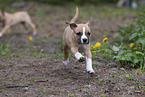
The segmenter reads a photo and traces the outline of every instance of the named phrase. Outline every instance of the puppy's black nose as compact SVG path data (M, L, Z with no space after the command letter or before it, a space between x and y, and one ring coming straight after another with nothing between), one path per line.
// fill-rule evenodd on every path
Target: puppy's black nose
M87 40L85 37L83 40L84 43L88 41Z

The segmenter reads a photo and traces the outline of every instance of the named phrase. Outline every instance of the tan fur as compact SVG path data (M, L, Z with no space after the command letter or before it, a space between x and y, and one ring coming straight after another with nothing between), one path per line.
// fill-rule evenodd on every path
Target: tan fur
M78 35L74 34L80 31L81 33L83 28L81 28L85 26L87 28L86 31L87 33L89 31L90 33L90 29L88 25L86 24L76 24L79 26L77 28L73 30L68 26L65 30L64 34L63 35L63 45L66 50L66 47L71 49L71 51L73 55L77 53L75 52L78 52L78 46L79 44L77 42L78 37L76 36ZM89 44L85 44L86 48L86 50L87 50L91 51L90 50L89 46L90 48L90 42ZM91 54L90 56L91 53L88 53L86 54L88 58L91 58ZM64 60L64 61L67 60L68 57L67 56ZM65 51L64 49L64 53L65 55Z
M32 27L34 36L36 33L36 28L34 24L32 22L30 17L27 12L23 11L17 12L13 14L7 13L8 12L4 12L4 16L2 16L2 11L0 11L0 15L1 19L4 19L5 21L5 25L1 32L1 36L2 35L6 32L6 30L12 26L13 25L20 23L24 23L25 25L24 24L25 28L27 28L26 25L26 24Z
M80 38L76 35L76 33L81 32L83 32L83 27L87 28L85 30L86 34L87 32L91 32L90 29L89 25L88 27L89 23L88 21L86 24L75 24L78 26L75 28L71 28L71 22L73 26L73 22L74 24L78 16L78 9L76 6L76 13L74 17L73 18L70 23L67 24L70 24L65 30L63 34L63 49L64 57L64 61L67 61L68 59L69 51L69 47L71 51L74 56L75 56L76 53L79 52L79 49L83 50L81 49L83 49L86 55L86 57L92 59L92 55L90 49L90 43L88 44L78 44L77 40ZM84 58L80 58L80 60L82 59ZM87 37L90 38L90 36Z

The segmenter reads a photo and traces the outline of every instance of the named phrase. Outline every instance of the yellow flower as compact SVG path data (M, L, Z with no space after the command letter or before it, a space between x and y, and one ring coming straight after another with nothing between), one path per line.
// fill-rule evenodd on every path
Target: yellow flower
M92 45L91 47L91 51L95 51L96 50L95 46Z
M95 45L96 48L99 48L101 45L100 41L99 43L98 41Z
M91 51L93 51L93 46L91 46Z
M107 41L108 39L109 38L104 38L103 41L103 43Z
M29 40L32 41L34 39L30 36L29 35Z
M133 47L134 43L130 43L129 46L132 47Z

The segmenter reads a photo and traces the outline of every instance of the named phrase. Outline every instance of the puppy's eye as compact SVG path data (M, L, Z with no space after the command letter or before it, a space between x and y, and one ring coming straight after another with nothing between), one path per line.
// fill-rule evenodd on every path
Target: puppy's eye
M92 33L88 32L87 35L90 35Z
M81 32L79 32L75 34L80 35L81 35Z

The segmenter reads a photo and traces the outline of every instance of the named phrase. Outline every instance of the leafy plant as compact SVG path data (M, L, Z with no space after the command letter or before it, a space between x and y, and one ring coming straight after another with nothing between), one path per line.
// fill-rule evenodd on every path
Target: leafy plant
M107 37L103 39L102 42L103 43L98 42L94 43L96 44L91 46L91 50L93 55L96 54L102 57L105 57L109 59L109 58L113 57L113 52L114 54L113 49L110 45L108 41L108 38Z
M9 44L15 37L16 36L12 37L6 44L0 44L0 54L4 55L9 53L10 51L11 46Z
M0 44L0 51L2 55L4 55L8 53L9 53L10 49L9 50L10 46L11 45L7 44L6 45Z
M119 26L118 33L116 33L116 39L114 43L115 45L111 46L107 40L101 44L100 45L98 41L94 46L91 46L91 50L94 52L95 50L97 54L98 53L106 57L107 58L112 59L112 60L120 62L122 65L126 65L132 67L137 67L144 68L145 60L145 10L143 13L139 14L139 16L135 23L131 24L127 26ZM106 38L102 39L105 40ZM116 44L118 46L115 46Z
M145 21L144 23L145 19L145 10L143 13L139 14L139 16L135 23L124 27L119 27L118 33L116 33L122 37L118 38L120 37L117 38L121 40L121 42L119 42L117 41L118 44L122 43L121 44L118 48L119 49L116 56L115 56L112 58L116 61L120 61L121 64L127 65L127 64L133 67L136 67L141 66L139 67L144 68L144 62L145 56L144 58L145 52ZM130 43L131 43L130 45L126 45L126 44Z

